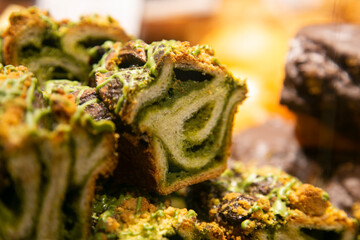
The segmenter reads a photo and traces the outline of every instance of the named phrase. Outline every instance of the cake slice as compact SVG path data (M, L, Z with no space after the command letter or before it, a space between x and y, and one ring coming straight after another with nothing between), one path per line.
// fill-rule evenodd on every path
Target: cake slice
M107 40L120 41L126 42L130 39L116 21L109 17L103 17L95 15L84 17L77 23L67 21L57 22L46 12L36 8L32 7L27 9L15 12L10 17L10 27L3 33L4 41L4 61L6 64L19 65L21 64L27 66L36 76L40 82L51 79L69 79L84 82L88 82L88 75L91 70L90 57L90 49L95 46L102 43Z
M111 45L107 44L103 47L107 52L94 70L96 82L96 90L100 98L114 114L118 117L117 124L120 135L119 144L119 165L115 174L120 181L138 185L162 194L167 194L188 185L218 176L226 167L226 161L229 151L233 117L239 103L244 100L247 90L245 82L235 78L224 66L219 63L210 47L205 45L191 47L188 42L167 41L155 42L149 45L139 40L129 41L124 45L118 42Z
M0 68L0 160L0 239L87 239L90 221L90 207L94 192L95 182L98 176L110 173L116 163L115 147L116 143L115 128L111 121L101 119L97 120L87 113L86 106L94 103L96 99L83 106L77 107L74 96L53 87L46 87L47 92L43 92L37 89L37 81L33 74L24 67L15 67L8 65Z
M329 201L328 194L321 189L309 184L303 184L297 179L275 168L265 167L258 169L237 165L233 168L225 171L220 178L189 187L187 198L188 206L198 212L200 217L209 221L213 221L224 227L229 235L229 239L264 239L273 239L282 240L291 239L302 240L315 239L319 240L326 239L351 240L356 239L359 224L353 219L348 217L345 212L334 207Z

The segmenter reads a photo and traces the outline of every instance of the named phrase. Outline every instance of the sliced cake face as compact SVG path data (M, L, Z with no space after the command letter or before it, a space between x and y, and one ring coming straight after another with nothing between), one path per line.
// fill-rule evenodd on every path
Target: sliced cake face
M58 22L51 18L48 13L33 7L28 9L13 13L10 18L10 27L3 33L4 41L4 60L6 64L10 64L17 65L21 64L27 66L36 76L41 82L51 79L69 79L84 82L88 82L88 75L91 69L90 62L90 49L95 46L101 44L107 40L122 41L126 42L130 39L124 32L117 22L109 17L91 16L83 17L78 23L74 23L66 21Z
M237 104L244 100L247 89L245 83L233 77L217 60L208 46L199 46L191 47L187 42L167 41L155 42L149 45L137 40L126 44L114 43L103 57L95 69L96 75L96 89L100 97L110 110L120 118L123 128L119 127L120 135L125 131L123 135L127 142L137 147L144 145L146 149L138 149L144 153L146 160L138 160L139 167L146 165L151 168L157 191L165 194L189 184L213 177L220 173L225 167L225 161L230 143L230 134L233 118ZM140 156L133 157L128 158L144 158ZM146 161L150 163L140 163Z
M84 103L77 108L76 97L54 87L47 86L47 92L38 89L36 77L24 67L0 66L0 73L0 183L0 239L87 239L90 218L90 206L93 196L95 181L98 176L110 173L115 168L116 158L115 154L116 138L114 132L115 126L111 121L104 119L94 119L86 108L92 104L93 108L100 109L95 105L96 101L90 99L90 104L85 104L86 100L79 97Z
M233 169L226 170L221 177L210 182L206 182L190 187L187 198L189 207L197 211L202 218L219 223L234 237L238 236L247 239L355 239L358 226L355 220L347 217L346 213L332 206L329 201L327 193L320 189L311 185L302 183L297 179L286 174L279 170L271 168L254 169L238 166Z
M281 98L281 103L285 105L294 112L309 115L313 117L322 124L329 128L337 131L341 135L351 139L358 143L358 136L360 132L360 110L359 106L360 100L360 87L359 89L360 76L359 72L360 66L360 51L358 43L356 39L360 36L360 27L355 24L322 24L307 26L300 30L297 35L291 42L291 46L288 55L285 69L286 73Z

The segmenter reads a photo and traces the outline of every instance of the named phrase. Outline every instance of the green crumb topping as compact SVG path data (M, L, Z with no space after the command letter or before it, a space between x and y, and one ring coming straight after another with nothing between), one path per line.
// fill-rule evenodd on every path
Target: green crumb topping
M196 217L197 215L195 211L190 209L187 214L187 217Z
M327 200L327 201L330 200L330 197L328 193L324 191L323 191L322 195L322 199Z
M250 225L251 221L251 220L248 219L244 221L241 223L241 228L244 229L245 229Z
M296 179L293 179L289 182L285 184L287 185L280 187L275 188L269 193L268 198L272 198L275 193L276 198L270 210L274 212L274 213L283 217L287 217L289 214L290 209L288 208L286 204L288 201L288 197L292 187L295 186L293 185L300 182Z
M137 196L133 193L127 193L117 198L96 195L94 206L94 213L92 217L93 223L93 234L92 239L151 239L155 240L160 239L214 239L218 240L223 239L224 234L221 228L216 224L210 224L196 220L197 215L195 211L191 210L176 208L169 205L169 199L160 199L155 196ZM217 238L208 238L213 235Z
M198 56L201 52L203 50L207 50L205 51L212 53L210 54L214 54L214 51L210 46L206 45L197 45L193 48L195 49L191 51L190 54L196 56Z
M274 214L285 218L285 217L289 216L290 209L287 205L289 202L288 198L290 193L294 192L293 187L300 184L299 180L293 177L288 176L287 183L283 185L279 179L279 175L275 174L269 173L265 175L256 173L256 172L243 173L240 175L236 172L240 170L231 170L227 169L222 175L218 182L222 186L226 188L228 192L233 192L245 194L249 193L254 186L260 185L266 183L266 188L269 192L266 194L262 193L257 193L257 197L263 197L274 202L270 205L270 209ZM251 213L255 211L262 210L260 206L256 204L248 211Z
M228 234L229 239L235 239L239 237L246 239L352 239L358 226L345 213L331 205L321 189L308 184L301 183L298 179L287 174L278 169L270 167L259 168L245 167L240 164L235 164L232 168L225 171L219 178L189 187L187 197L188 207L192 208L205 219L219 223L223 226Z

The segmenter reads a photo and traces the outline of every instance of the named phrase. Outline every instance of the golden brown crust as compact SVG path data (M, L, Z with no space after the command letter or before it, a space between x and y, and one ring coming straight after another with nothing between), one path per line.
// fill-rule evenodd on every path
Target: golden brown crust
M25 9L25 7L20 5L14 4L10 4L1 12L0 17L0 33L2 33L8 28L9 24L9 18L12 13L18 11Z
M226 70L223 66L217 64L214 57L214 52L211 48L207 48L199 49L199 46L190 46L190 42L184 42L176 41L176 47L172 53L176 66L183 66L185 67L190 66L195 69L197 68L202 70L205 69L210 72L218 72Z
M90 15L86 16L82 16L78 23L69 23L65 24L63 23L59 30L59 31L63 36L63 43L64 51L78 59L89 63L90 57L88 56L84 60L85 56L79 56L80 52L76 52L76 45L80 43L84 40L95 40L95 42L98 37L98 41L103 41L107 40L123 42L123 43L128 41L131 39L125 32L116 20L108 16L106 17L98 15ZM98 42L95 44L100 45L104 42Z
M19 84L14 85L19 85L17 90L15 90L19 92L13 92L14 95L10 97L6 97L3 99L7 99L5 102L1 101L0 104L1 113L0 116L0 143L5 144L6 148L10 148L14 145L21 144L21 135L24 133L20 131L16 137L12 132L13 127L16 128L24 125L25 121L26 109L27 105L26 100L28 92L27 92L32 82L33 74L29 72L26 67L22 66L15 67L9 68L5 72L4 68L0 68L0 83L4 85L4 88L11 88L11 85L5 87L4 83L7 79L11 79L26 78Z
M319 188L313 186L309 184L302 184L296 191L291 194L290 193L289 199L293 207L300 210L306 214L310 216L322 216L330 205L330 203L325 199L323 195L323 191Z
M114 36L114 39L121 42L126 42L130 40L131 39L124 31L116 20L109 16L92 15L88 15L86 16L82 16L77 24L73 25L74 26L69 27L69 31L73 30L77 28L80 30L83 29L89 28L93 28L98 30L103 31L112 36Z

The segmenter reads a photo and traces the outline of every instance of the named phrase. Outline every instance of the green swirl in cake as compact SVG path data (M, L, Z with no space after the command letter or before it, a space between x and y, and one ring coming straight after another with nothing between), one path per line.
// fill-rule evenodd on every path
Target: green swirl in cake
M233 118L237 105L244 100L247 89L244 81L235 78L224 66L219 63L210 47L205 45L191 47L187 42L167 41L155 42L149 45L137 39L126 44L116 43L109 47L109 43L104 47L109 50L103 57L95 69L96 89L99 96L112 112L120 118L119 129L121 137L119 147L125 151L125 145L139 149L125 157L120 157L124 169L130 167L140 170L132 177L143 176L143 180L158 192L165 194L187 185L217 176L225 169L230 142L230 134ZM133 179L130 175L126 179Z
M4 67L0 66L0 212L0 239L87 239L90 217L90 207L94 192L94 185L97 177L111 172L116 162L115 152L116 138L114 133L115 127L111 121L104 119L95 119L87 109L76 105L74 96L54 87L44 87L48 92L41 91L38 87L37 79L24 67L14 67L9 65Z
M41 82L51 79L69 79L84 82L88 82L88 75L91 70L90 57L89 49L102 43L107 40L120 41L126 42L130 39L116 21L110 17L102 17L97 15L83 16L78 23L66 21L57 22L46 12L33 7L27 9L15 12L10 16L10 27L3 33L4 41L3 47L4 53L4 62L7 64L27 66Z

